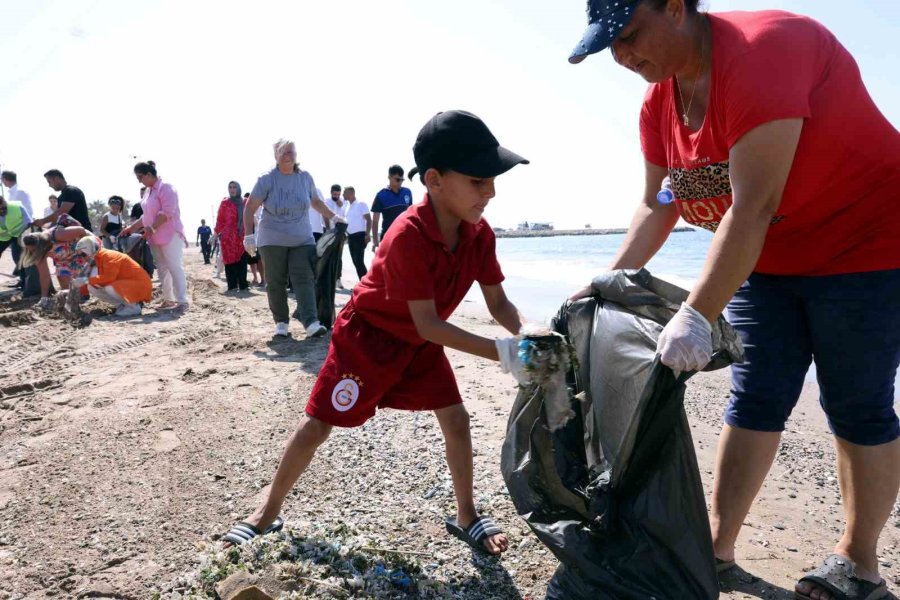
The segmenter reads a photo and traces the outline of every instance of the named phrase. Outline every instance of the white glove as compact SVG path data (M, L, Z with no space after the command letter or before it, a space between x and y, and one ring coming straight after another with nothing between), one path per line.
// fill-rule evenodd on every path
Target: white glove
M255 256L257 249L257 241L255 233L250 235L245 235L243 242L244 250L251 256Z
M343 224L347 224L347 222L346 218L338 214L334 214L336 215L331 219L333 225L339 223Z
M657 352L660 356L662 363L670 367L678 376L681 372L694 371L699 371L709 363L712 353L711 325L704 316L684 302L679 310L664 328L658 339Z
M529 379L524 369L524 365L519 356L519 338L515 337L508 337L510 338L499 339L494 342L498 353L502 373L511 373L518 383L523 384L528 383Z
M71 280L71 283L74 287L79 288L88 284L88 279L85 277L76 277Z

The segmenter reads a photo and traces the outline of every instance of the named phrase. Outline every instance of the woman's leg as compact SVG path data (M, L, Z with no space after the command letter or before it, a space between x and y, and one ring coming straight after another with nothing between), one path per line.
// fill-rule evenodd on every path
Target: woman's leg
M876 552L879 536L892 511L900 486L900 430L895 405L895 379L900 359L900 270L809 278L808 301L820 399L835 437L837 456L837 471L846 523L844 534L833 551L855 562L857 576L876 582L880 581Z
M728 307L728 319L740 335L745 351L745 362L732 366L732 397L726 410L725 423L719 442L710 513L710 522L716 557L724 561L734 560L734 547L743 522L772 464L785 423L799 397L805 376L811 361L811 342L802 298L796 295L789 285L791 278L753 274L734 296Z
M288 272L294 287L295 295L298 303L297 314L305 327L309 327L313 323L318 321L315 288L315 263L317 258L315 245L307 245L290 248L288 254Z
M276 323L289 323L289 314L287 296L288 264L288 248L279 246L266 246L258 248L268 267L268 276L267 297L269 306Z
M237 274L238 286L240 290L246 290L249 288L247 278L248 267L247 260L250 256L244 251L238 264Z
M224 265L227 285L227 290L232 291L238 289L238 263L233 263Z

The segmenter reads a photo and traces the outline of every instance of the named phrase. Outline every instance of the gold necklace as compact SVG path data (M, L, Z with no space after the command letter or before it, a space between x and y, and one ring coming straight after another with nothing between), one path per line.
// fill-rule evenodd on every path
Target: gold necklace
M692 92L687 105L685 105L680 84L676 74L675 77L676 85L684 112L683 113L683 123L685 127L689 127L689 113L697 87L697 81L701 74L704 62L705 38L706 26L705 28L705 21L701 39L700 63Z

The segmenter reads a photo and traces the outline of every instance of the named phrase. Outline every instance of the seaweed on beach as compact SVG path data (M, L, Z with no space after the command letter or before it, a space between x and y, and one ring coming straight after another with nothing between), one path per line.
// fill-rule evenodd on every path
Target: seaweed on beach
M305 524L301 527L286 527L280 532L258 537L247 543L224 550L206 543L201 544L198 568L172 582L153 596L160 600L195 600L218 597L216 585L241 570L251 574L265 574L276 577L280 584L277 596L268 590L274 597L291 599L298 598L447 599L457 597L451 587L427 576L419 559L420 553L378 547L376 541L362 535L351 525L342 523L332 526Z

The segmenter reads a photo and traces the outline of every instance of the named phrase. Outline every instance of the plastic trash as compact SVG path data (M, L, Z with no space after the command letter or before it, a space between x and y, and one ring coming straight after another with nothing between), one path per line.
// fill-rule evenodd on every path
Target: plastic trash
M556 430L551 426L550 397L561 393L547 385L522 387L513 405L502 453L501 470L518 513L561 563L547 588L547 600L718 599L719 589L704 494L683 401L688 372L678 377L656 358L656 339L686 297L688 292L653 277L646 270L606 272L592 282L593 297L563 305L551 328L568 338L577 359L564 374L565 404L575 414ZM712 328L714 356L706 370L714 370L742 360L743 350L735 331L720 317Z
M662 181L661 188L656 197L658 202L665 205L672 203L675 199L674 191L672 189L670 177L666 176Z

